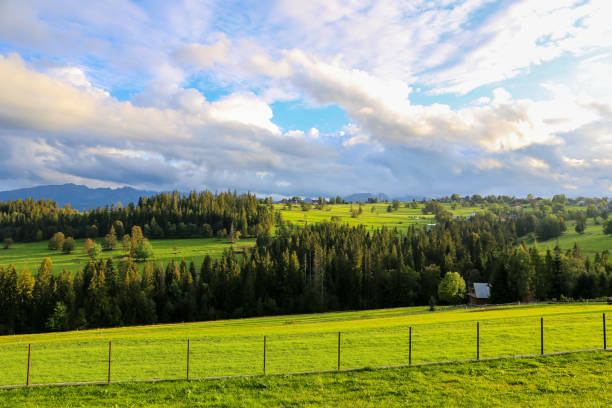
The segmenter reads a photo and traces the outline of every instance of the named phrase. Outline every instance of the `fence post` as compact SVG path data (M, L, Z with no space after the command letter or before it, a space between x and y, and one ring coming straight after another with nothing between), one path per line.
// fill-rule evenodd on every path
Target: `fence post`
M409 365L411 365L412 355L412 327L409 327Z
M338 332L338 366L337 371L340 371L341 360L340 359L341 341L341 332Z
M28 354L27 369L26 386L29 386L30 372L30 367L31 349L31 344L29 344L28 347Z
M543 316L541 319L541 337L541 353L543 356L544 352L544 335L543 320Z
M266 337L264 334L263 349L263 374L266 375Z
M479 339L479 322L477 322L477 360L479 360L479 342L480 344Z
M108 372L107 383L110 383L111 381L111 371L112 353L112 340L109 340L109 345L108 364Z
M603 349L605 350L607 349L606 336L606 316L604 311L603 316Z
M190 339L187 339L187 355L186 374L186 379L189 380L189 372L190 354Z

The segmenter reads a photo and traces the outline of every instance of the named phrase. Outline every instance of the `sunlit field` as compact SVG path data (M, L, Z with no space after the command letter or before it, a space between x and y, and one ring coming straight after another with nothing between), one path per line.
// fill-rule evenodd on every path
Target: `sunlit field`
M542 251L549 249L554 249L558 244L561 249L565 251L573 248L575 243L577 243L585 256L592 256L596 252L600 253L605 250L612 251L612 235L604 235L602 225L595 225L592 219L588 219L586 228L583 234L580 234L575 231L575 222L568 222L566 231L559 237L544 241L537 241L538 248ZM534 241L526 237L522 237L529 245L533 245Z
M112 341L112 380L179 379L186 378L187 340L190 339L189 362L190 378L229 375L256 374L263 373L263 342L266 335L266 373L289 373L319 370L336 370L338 362L338 332L341 332L341 369L409 364L409 331L412 326L412 363L471 359L476 358L476 323L480 324L480 358L486 358L540 353L540 318L544 319L544 353L603 348L602 313L608 312L608 320L612 314L612 306L601 304L575 304L570 305L539 305L474 309L450 309L431 312L424 307L242 319L194 323L145 326L0 337L0 385L25 384L28 347L31 343L30 383L43 383L86 381L106 381L108 372L109 341ZM608 321L608 332L612 323Z
M65 254L61 251L49 251L47 241L32 243L16 243L9 249L0 249L0 265L5 266L12 264L19 270L24 266L28 267L34 274L44 258L48 257L52 260L54 274L59 274L63 269L74 272L84 268L88 261L88 256L82 252L84 239L78 239L75 251L71 254ZM175 239L153 240L151 242L154 250L155 260L166 264L172 260L180 262L183 258L187 262L194 261L198 267L206 255L216 258L220 257L224 250L232 245L227 239L207 238L194 238L190 239ZM120 241L116 250L110 251L104 251L101 255L105 258L111 257L118 262L124 255ZM235 247L251 246L255 244L255 239L241 239L233 245Z
M388 211L389 203L363 203L362 212L353 218L351 210L359 210L359 204L341 204L327 205L321 210L314 207L305 212L300 205L292 205L290 210L286 204L276 204L275 209L280 210L282 219L298 225L304 225L308 223L315 223L325 221L331 221L334 216L339 222L351 225L363 225L371 229L376 229L384 226L388 228L396 228L403 231L412 225L422 226L436 222L433 214L423 215L421 204L418 209L406 208L407 203L400 203L399 209ZM473 213L478 213L486 211L479 207L464 207L458 206L453 210L449 204L444 204L445 208L455 216L464 217L469 216Z
M26 389L0 390L0 406L46 407L71 406L106 407L110 406L187 407L195 406L262 407L311 406L346 407L472 407L476 406L499 407L517 406L526 407L603 407L612 405L612 375L612 355L602 351L521 359L514 359L379 370L364 370L352 372L290 376L275 376L195 381L114 384L108 385L61 387L45 387Z

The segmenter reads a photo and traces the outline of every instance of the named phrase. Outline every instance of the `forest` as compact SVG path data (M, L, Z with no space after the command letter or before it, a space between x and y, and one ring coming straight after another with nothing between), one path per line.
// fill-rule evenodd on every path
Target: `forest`
M171 262L165 265L155 262L145 262L141 273L136 262L128 254L120 262L93 256L86 267L74 274L65 271L54 275L51 260L47 258L41 264L35 276L26 267L18 272L14 266L0 267L0 333L18 333L168 322L192 321L236 317L376 308L441 303L440 285L449 272L456 272L468 287L472 282L489 282L491 286L491 302L501 303L534 298L541 299L589 299L612 295L612 268L607 250L596 254L593 258L585 257L578 246L564 252L559 247L541 253L536 246L529 247L518 240L517 225L519 218L502 218L490 213L463 219L440 216L436 225L430 228L411 227L406 231L385 228L369 230L362 226L353 227L337 222L326 222L298 227L278 219L274 236L266 229L258 233L256 245L241 255L227 249L220 259L205 258L201 265ZM132 239L143 239L139 226L132 226Z
M10 239L15 242L48 240L57 232L62 232L66 237L81 238L93 238L105 236L113 228L120 238L134 226L140 226L148 238L176 238L209 237L228 234L232 227L244 236L249 235L254 236L272 228L274 222L270 199L259 200L252 194L243 194L239 195L235 192L214 193L207 191L184 194L175 191L171 193L161 193L151 197L142 197L137 204L131 203L124 207L120 205L98 208L83 212L72 209L67 205L60 209L53 200L41 200L35 201L31 199L0 202L0 241Z

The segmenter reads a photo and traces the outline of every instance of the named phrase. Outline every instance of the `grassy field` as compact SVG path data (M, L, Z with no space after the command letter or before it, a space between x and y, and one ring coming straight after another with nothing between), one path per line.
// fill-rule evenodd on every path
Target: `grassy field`
M568 222L566 231L559 237L554 239L543 241L536 241L540 250L553 249L558 244L564 251L574 247L574 243L578 243L584 255L591 256L596 252L600 253L605 250L612 251L612 236L603 234L603 230L602 225L594 225L593 220L588 218L587 226L583 234L578 234L575 230L575 222ZM531 245L534 242L527 240L527 243Z
M325 406L332 407L472 407L476 406L499 407L608 407L612 405L612 357L609 352L584 353L513 360L504 360L379 370L364 370L355 372L311 375L221 379L212 381L113 384L108 386L48 387L0 391L0 406L7 407L106 407L110 406L189 407L195 406L254 407Z
M425 215L422 214L421 205L416 209L405 208L405 203L401 203L400 207L397 211L387 212L388 203L377 203L375 204L363 204L362 210L362 214L355 218L351 217L351 208L356 209L360 208L358 204L339 204L326 206L323 210L317 209L313 206L311 210L307 211L303 211L300 205L293 205L290 211L286 205L276 204L275 209L280 210L283 220L291 222L298 225L303 225L309 223L316 223L324 221L330 221L332 217L340 217L340 222L352 225L364 225L369 228L374 229L384 226L401 230L406 229L411 225L425 225L429 223L436 223L433 214ZM450 204L443 204L445 208L456 216L468 216L472 213L486 211L479 207L458 207L454 210L451 209Z
M183 324L161 325L0 337L0 385L21 384L25 382L28 344L32 345L30 382L40 383L106 380L108 365L108 342L112 340L113 359L112 380L131 380L161 378L185 378L187 339L190 339L190 374L192 378L225 375L257 374L262 372L263 336L267 335L267 373L283 373L337 369L338 332L342 332L341 345L341 368L354 368L407 364L409 327L413 327L412 363L469 359L476 357L476 321L480 322L480 358L540 353L540 317L544 318L544 352L603 348L602 313L608 311L608 320L612 314L612 306L601 304L575 304L502 307L486 309L459 309L431 312L422 307L230 320ZM608 331L612 323L608 321Z
M436 222L433 215L423 215L421 209L408 209L403 202L398 211L387 212L387 203L377 203L375 204L364 204L362 214L357 218L351 218L351 204L329 205L323 210L313 209L303 212L300 206L294 205L290 211L285 205L276 204L275 208L281 212L283 220L299 225L329 221L334 217L340 217L340 222L352 225L364 225L372 230L383 226L404 230L413 225L424 225ZM0 265L6 266L12 263L19 270L25 265L34 273L45 257L51 257L56 275L63 269L74 272L86 265L88 258L81 251L84 240L77 240L77 248L73 254L67 255L59 251L49 251L47 241L34 243L18 243L8 250L0 249ZM226 239L208 238L196 238L192 239L152 240L156 260L166 263L172 260L179 261L184 258L187 262L193 260L198 266L206 254L219 258L225 248L232 246ZM602 226L593 224L593 220L589 219L585 234L579 234L574 231L574 223L569 221L567 230L559 238L546 241L537 241L541 250L552 249L558 244L564 250L571 249L576 241L585 255L591 256L596 252L612 249L612 236L603 235ZM460 217L485 211L482 207L457 207L454 211L449 204L443 204L447 210ZM107 252L102 255L119 260L123 255L122 249ZM255 239L242 239L233 246L254 246ZM523 236L531 246L534 242ZM358 208L358 204L352 204L353 208ZM178 252L174 251L174 246L178 246Z
M77 243L77 248L73 253L68 255L61 252L48 250L48 241L32 243L17 243L8 250L0 249L0 265L5 266L12 264L19 270L25 265L34 274L45 257L50 257L53 263L54 273L58 274L64 269L74 272L85 267L89 258L81 251L85 239L79 239ZM157 240L151 241L155 255L155 260L165 264L172 260L179 261L184 258L187 262L192 260L199 266L205 256L220 257L224 249L231 246L227 239L205 238L194 238L192 239L179 239ZM105 258L111 257L117 261L125 255L120 248L113 251L103 252ZM255 239L243 239L236 243L234 247L251 246L255 243ZM173 250L176 245L178 251Z

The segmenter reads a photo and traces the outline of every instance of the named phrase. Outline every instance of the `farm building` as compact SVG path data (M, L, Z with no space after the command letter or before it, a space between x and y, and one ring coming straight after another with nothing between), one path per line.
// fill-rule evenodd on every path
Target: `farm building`
M487 304L489 300L490 292L490 288L488 283L473 283L472 287L468 293L469 298L471 304Z

